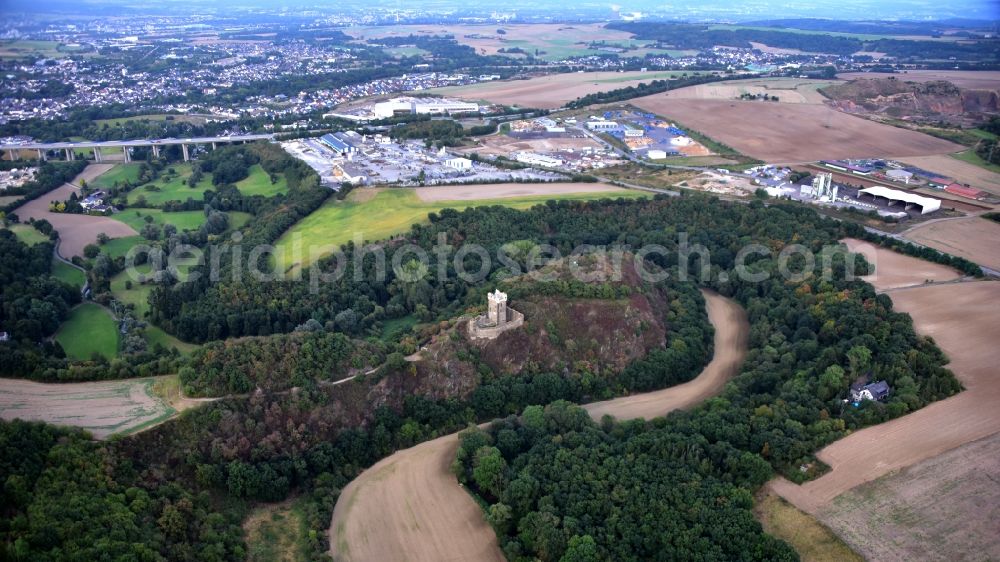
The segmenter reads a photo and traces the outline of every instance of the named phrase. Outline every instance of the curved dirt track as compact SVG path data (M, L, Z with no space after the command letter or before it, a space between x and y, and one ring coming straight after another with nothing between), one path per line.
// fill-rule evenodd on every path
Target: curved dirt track
M734 302L715 294L705 293L709 321L717 328L714 338L714 356L697 378L685 383L656 391L583 405L593 419L600 420L603 415L611 415L621 420L658 417L672 410L687 408L719 393L727 381L737 373L745 358L748 342L749 326L744 309Z
M481 510L471 497L457 482L450 469L458 444L457 434L451 434L396 453L374 465L345 487L335 507L330 530L331 555L338 561L504 561L495 534L483 518ZM704 292L709 318L715 328L715 356L700 375L690 382L660 391L591 404L585 407L596 420L607 413L621 419L662 415L673 409L689 407L720 391L727 380L737 372L745 356L749 329L744 312L735 302L713 293Z

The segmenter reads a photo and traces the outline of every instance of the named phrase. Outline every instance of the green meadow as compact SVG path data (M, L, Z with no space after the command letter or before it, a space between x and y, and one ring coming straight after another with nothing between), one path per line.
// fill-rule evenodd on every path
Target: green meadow
M277 264L281 271L289 272L298 267L309 265L312 260L329 254L340 246L354 239L356 233L365 241L379 240L408 231L412 225L427 221L428 214L447 208L463 210L470 207L500 205L517 209L527 209L550 200L592 200L623 197L643 197L642 192L630 191L600 192L573 194L547 195L461 201L422 201L413 190L399 188L379 190L372 196L370 188L356 190L344 201L330 200L317 210L294 225L275 243ZM296 241L300 241L301 255L296 255ZM310 248L318 255L311 257Z
M199 115L167 114L148 114L146 115L140 115L125 117L95 120L95 124L102 125L106 124L110 127L115 127L131 121L148 122L164 121L168 120L180 122L186 122L198 124L206 123L207 117Z
M64 262L57 259L53 259L51 276L75 287L79 289L82 288L86 281L84 272Z
M118 335L117 324L108 311L98 305L90 303L85 303L75 308L56 334L55 338L70 358L80 360L90 359L92 355L96 353L111 360L117 353L118 343Z
M123 184L126 182L134 182L138 181L140 163L129 163L127 164L118 164L103 174L102 174L89 183L90 186L101 189L109 189L115 186L115 183Z
M147 322L144 335L148 345L152 347L158 343L167 348L175 348L183 354L189 354L199 346L183 342L150 323L146 317L149 310L148 297L153 288L153 284L143 284L136 280L130 280L128 270L119 273L111 279L110 286L112 294L122 303L134 306L135 316L140 320ZM150 265L136 266L137 272L144 274L150 271Z
M182 202L188 199L201 200L204 192L217 189L212 183L212 174L204 174L201 180L193 187L187 184L192 172L191 164L175 164L170 167L175 173L162 172L160 178L155 181L139 186L128 193L127 200L129 205L158 207L169 201L177 201ZM280 174L276 183L272 183L268 173L259 165L255 165L250 168L249 176L235 184L241 193L248 195L259 195L268 197L288 192L287 180Z
M142 198L145 202L144 206L160 206L169 201L185 201L189 198L200 200L204 192L213 188L211 175L205 174L193 188L187 184L192 172L192 167L189 163L170 165L169 169L174 169L174 174L167 171L161 172L161 177L155 181L139 186L130 191L127 196L128 205L139 205Z
M165 212L159 209L145 208L128 208L123 211L115 214L113 218L125 223L140 232L144 225L148 222L147 217L152 217L152 223L159 225L172 224L179 230L193 230L199 228L206 220L205 214L203 210L171 212Z
M27 224L13 224L8 227L8 229L15 234L19 241L28 245L34 245L49 240L48 237L43 234L32 226Z
M977 154L974 149L969 149L964 151L952 154L951 156L957 159L980 167L995 173L1000 173L1000 165L994 164L987 161Z
M283 175L278 175L277 182L272 184L269 175L259 164L255 164L250 169L249 176L235 184L241 193L245 195L260 195L266 197L270 197L279 194L287 193L288 189L287 182Z

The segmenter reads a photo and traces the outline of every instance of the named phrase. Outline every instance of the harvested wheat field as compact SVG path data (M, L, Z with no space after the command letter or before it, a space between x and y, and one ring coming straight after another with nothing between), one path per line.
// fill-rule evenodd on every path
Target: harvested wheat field
M927 156L907 158L904 162L939 174L944 177L951 178L962 184L967 184L973 187L1000 196L1000 174L993 172L981 167L963 161L948 155L933 155Z
M960 145L920 133L873 122L837 111L824 105L768 103L758 101L677 99L658 94L633 100L633 105L672 120L730 146L746 155L773 163L800 163L828 159L882 157L899 158L956 152L964 148Z
M114 433L133 432L168 418L176 411L162 399L153 395L153 388L157 378L112 381L50 384L17 379L0 379L0 418L7 419L17 418L83 428L98 438L104 438Z
M615 186L599 183L541 183L529 184L509 183L507 184L483 184L422 187L414 190L421 201L431 202L442 201L457 201L512 198L517 197L557 195L562 196L566 195L590 193L607 193L610 199L627 190Z
M556 74L523 80L516 80L487 82L470 85L434 89L429 91L440 95L451 96L472 100L484 100L494 103L542 109L555 109L563 106L567 103L585 95L623 88L654 80L662 80L681 76L681 72L607 72L571 73Z
M90 181L112 168L113 164L95 164L88 167L70 183L64 185L14 210L22 222L27 222L30 218L48 220L60 234L59 254L68 259L73 256L82 256L84 247L89 244L95 243L98 235L103 232L111 238L119 238L138 234L134 229L126 224L109 217L49 212L49 203L56 200L61 201L67 200L72 193L79 193L78 185L81 180Z
M387 560L432 561L450 560L475 561L503 561L504 557L498 546L496 536L473 499L459 484L450 470L458 444L457 434L452 434L398 452L374 465L345 487L335 507L330 528L331 555L337 560L381 562ZM715 356L703 372L691 382L651 394L652 400L643 394L591 405L588 409L595 419L607 413L623 419L639 416L651 417L665 414L672 409L689 407L720 391L726 380L737 372L746 351L747 329L745 314L735 302L715 294L705 293L709 316L715 328Z
M672 99L734 100L745 94L777 96L779 103L806 104L822 104L827 98L817 91L824 86L836 83L835 81L823 80L784 78L769 78L720 82L703 84L681 88L664 93L665 97Z
M775 491L804 511L815 514L840 494L895 470L903 468L1000 431L1000 372L995 368L1000 362L1000 324L996 320L996 303L1000 302L1000 281L979 281L899 289L890 293L895 310L911 314L917 333L932 337L950 360L949 367L967 389L951 398L936 402L903 417L858 431L822 449L817 457L830 466L832 471L800 486L783 479L771 481Z
M1000 223L980 217L966 217L964 218L944 220L919 225L905 232L904 236L913 241L940 251L965 258L976 263L1000 271Z
M875 273L861 278L880 291L921 285L928 282L938 282L955 280L962 277L961 272L949 267L902 254L862 240L848 238L843 241L850 251L863 255L871 263L875 266Z
M372 466L345 487L336 504L330 529L331 555L342 562L400 560L435 562L441 560L490 561L502 562L505 558L500 551L494 531L485 521L479 507L472 498L459 484L450 470L458 445L457 434L451 434L396 453Z
M962 88L979 89L1000 89L1000 71L973 71L951 70L909 70L903 73L855 72L838 74L837 77L846 80L865 78L870 79L894 77L898 80L906 81L921 82L940 80L948 81Z
M818 513L819 517L848 543L871 560L904 562L914 560L1000 560L1000 535L997 531L1000 511L1000 432L855 488L841 495Z

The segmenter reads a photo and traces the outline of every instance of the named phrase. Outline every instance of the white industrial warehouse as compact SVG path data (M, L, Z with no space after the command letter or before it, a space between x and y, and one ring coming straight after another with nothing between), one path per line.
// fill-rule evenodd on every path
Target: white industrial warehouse
M351 109L324 114L324 117L331 117L345 119L358 122L363 122L380 119L384 119L400 115L450 115L481 112L479 104L458 100L436 97L399 97Z
M448 115L460 113L479 113L479 104L443 98L429 98L401 97L383 102L376 103L372 108L372 113L376 119L388 118L398 115L414 114L421 115Z
M926 197L909 192L889 188L881 186L874 186L857 191L859 200L862 195L869 195L874 199L880 197L889 200L891 205L897 202L902 202L904 206L904 210L908 209L913 205L917 205L921 207L921 214L927 214L940 210L941 201L937 199Z

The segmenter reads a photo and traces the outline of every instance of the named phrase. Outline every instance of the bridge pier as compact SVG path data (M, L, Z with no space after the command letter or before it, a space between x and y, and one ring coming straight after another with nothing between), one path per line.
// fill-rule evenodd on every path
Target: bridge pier
M100 163L102 162L102 154L100 148L96 147L93 149L95 162Z
M154 156L154 158L159 158L159 147L156 145L152 145L152 152Z
M65 151L66 160L69 161L73 161L75 158L74 150L72 149L66 148Z
M38 157L40 161L46 161L47 157L44 150L40 149L38 149Z
M212 147L213 151L216 150L217 146L217 144L216 142L212 142Z
M189 161L190 157L188 147L187 145L182 143L181 146L182 147L183 159L185 161Z
M126 164L127 163L131 161L129 150L129 147L125 146L122 146L125 160Z

